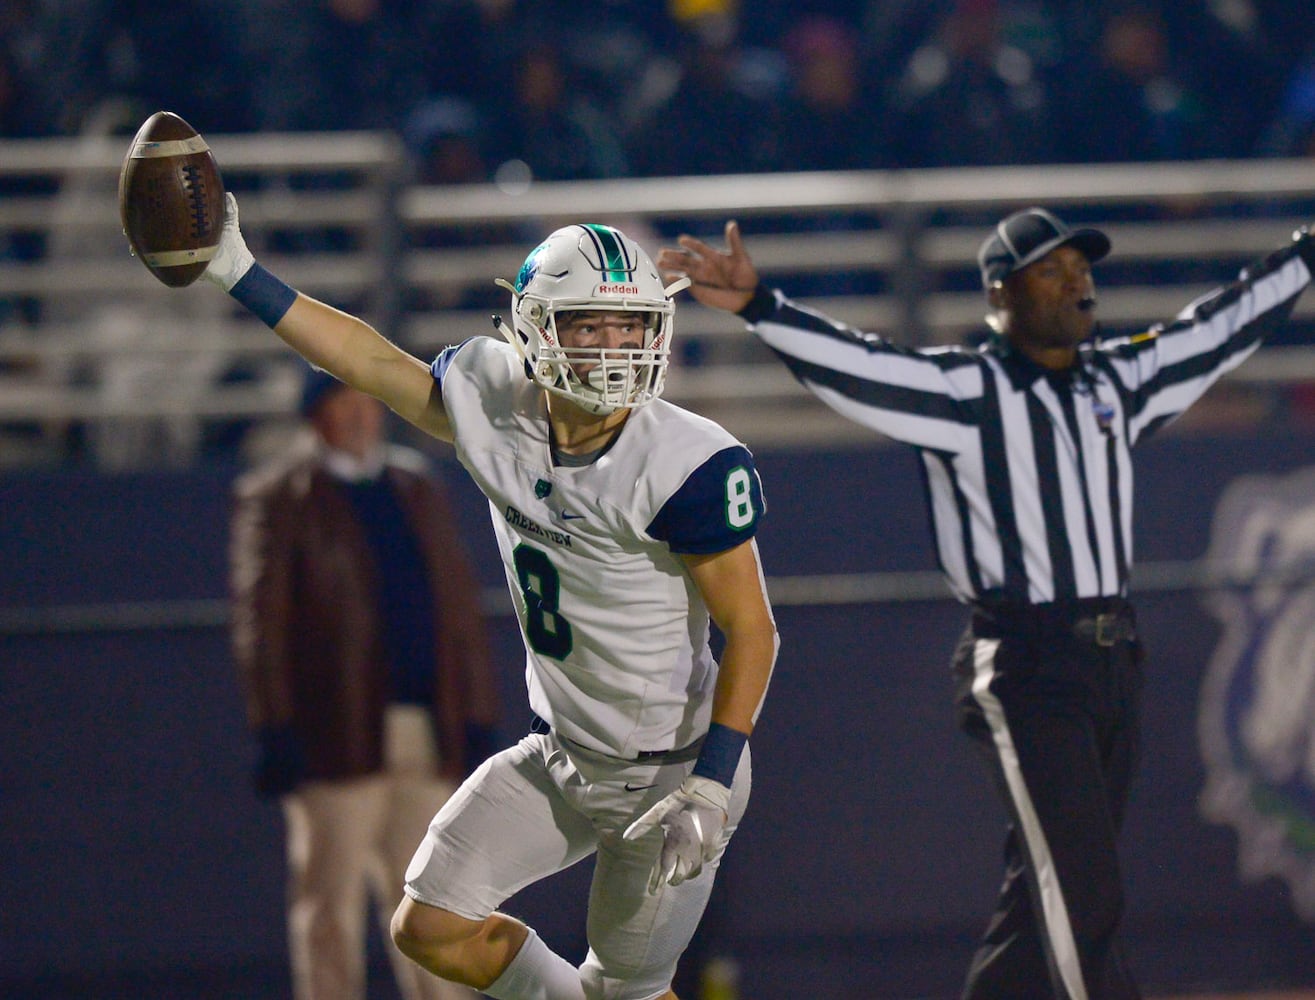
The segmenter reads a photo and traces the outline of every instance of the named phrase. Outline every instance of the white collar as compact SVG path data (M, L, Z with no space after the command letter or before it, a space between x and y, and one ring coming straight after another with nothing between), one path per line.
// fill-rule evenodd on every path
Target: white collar
M374 449L364 458L358 458L356 455L326 446L322 446L322 462L327 471L337 479L347 482L371 481L378 478L384 469L385 461L385 449L381 447Z

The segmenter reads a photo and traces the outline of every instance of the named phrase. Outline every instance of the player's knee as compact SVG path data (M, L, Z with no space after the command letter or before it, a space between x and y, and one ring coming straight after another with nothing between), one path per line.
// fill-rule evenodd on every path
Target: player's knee
M408 918L405 901L395 910L390 923L390 935L393 942L402 954L413 960L418 960L418 956L424 945L424 940L415 925L415 921Z
M462 967L461 956L463 943L478 935L481 925L444 910L414 901L406 896L393 914L390 926L390 934L393 942L401 953L430 971L444 978L462 980Z

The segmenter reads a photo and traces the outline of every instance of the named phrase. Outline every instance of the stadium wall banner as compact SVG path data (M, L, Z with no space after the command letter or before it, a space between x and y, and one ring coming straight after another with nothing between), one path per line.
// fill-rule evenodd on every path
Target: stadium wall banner
M1207 775L1199 806L1206 821L1233 826L1238 836L1238 872L1246 883L1277 875L1289 884L1298 917L1315 923L1315 465L1281 475L1239 476L1223 491L1215 508L1207 560L1218 586L1205 592L1206 607L1221 621L1221 635L1202 682L1197 733Z

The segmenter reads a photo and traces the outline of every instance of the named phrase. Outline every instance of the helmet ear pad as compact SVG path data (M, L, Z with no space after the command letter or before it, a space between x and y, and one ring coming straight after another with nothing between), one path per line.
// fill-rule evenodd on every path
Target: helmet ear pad
M523 357L528 377L546 390L569 399L587 411L600 414L644 405L659 396L664 388L672 341L675 287L668 293L648 253L618 230L602 225L571 225L555 231L527 257L514 282L497 281L512 293L511 328L499 320L495 324ZM645 320L644 344L639 348L565 347L558 336L557 315L569 311L643 313Z

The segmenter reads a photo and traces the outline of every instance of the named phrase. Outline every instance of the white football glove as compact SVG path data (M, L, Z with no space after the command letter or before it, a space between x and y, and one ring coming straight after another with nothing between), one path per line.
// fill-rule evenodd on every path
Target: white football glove
M229 292L254 264L254 257L248 249L239 228L237 199L230 191L225 196L225 218L218 250L201 276Z
M673 886L700 874L703 864L715 855L721 833L727 823L731 789L712 779L691 774L679 788L658 802L630 825L623 834L624 839L635 840L659 825L662 833L662 846L649 880L648 891L653 895L664 882Z

